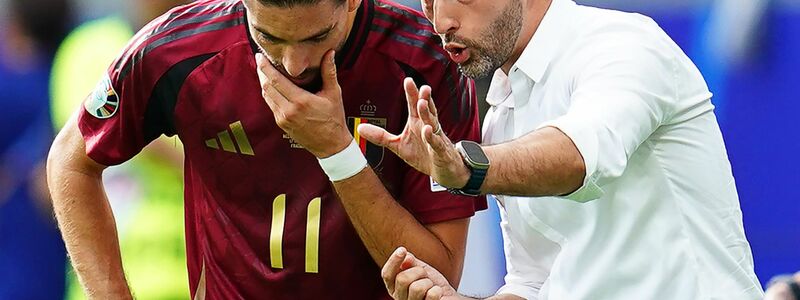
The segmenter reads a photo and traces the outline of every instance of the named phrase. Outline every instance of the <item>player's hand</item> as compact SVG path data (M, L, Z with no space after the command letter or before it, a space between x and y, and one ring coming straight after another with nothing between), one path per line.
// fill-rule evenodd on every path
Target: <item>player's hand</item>
M455 290L447 281L445 277L435 269L423 261L418 259L404 248L400 247L394 251L382 268L381 274L388 292L395 300L417 299L436 300L441 299L448 300L461 299Z
M431 90L430 86L423 86L419 91L411 78L405 78L404 85L408 106L408 119L403 132L399 135L394 135L379 127L369 124L359 125L358 130L359 134L374 144L387 148L396 154L410 165L421 172L431 176L441 185L453 188L462 188L469 179L469 171L464 163L462 158L442 129L437 116L437 112L431 96Z
M337 80L337 73L334 60L335 54L331 49L323 57L321 73L323 83L322 90L314 94L307 91L297 86L277 70L262 53L256 54L257 71L262 90L262 96L272 111L277 125L299 144L318 158L326 158L338 152L347 147L353 138L346 125L340 85Z

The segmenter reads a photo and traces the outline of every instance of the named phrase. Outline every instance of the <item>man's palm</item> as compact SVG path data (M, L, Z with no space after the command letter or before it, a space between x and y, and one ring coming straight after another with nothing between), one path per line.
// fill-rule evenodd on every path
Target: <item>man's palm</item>
M410 165L417 170L426 174L431 174L432 164L432 158L427 145L422 139L422 134L421 130L425 124L419 116L417 109L417 103L420 98L431 101L431 91L430 87L425 86L420 90L418 90L413 80L407 78L404 82L404 87L406 95L408 107L408 119L403 132L399 135L394 135L386 131L379 127L369 124L360 125L358 129L359 134L374 144L387 148L393 152Z

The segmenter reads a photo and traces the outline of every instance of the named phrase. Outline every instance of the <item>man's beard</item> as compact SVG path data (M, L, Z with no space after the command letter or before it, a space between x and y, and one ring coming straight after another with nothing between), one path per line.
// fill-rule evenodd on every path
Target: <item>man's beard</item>
M316 93L321 91L323 82L322 83L321 68L306 69L302 75L309 73L314 74L313 80L306 84L298 85L297 86L311 93ZM290 76L286 70L284 66L280 63L273 62L269 60L272 64L274 68L280 72L283 76L290 80Z
M314 74L314 78L310 82L306 84L299 85L297 86L311 93L317 93L322 90L323 82L322 74L321 74L321 64L320 67L305 70L301 77L305 74L309 73ZM272 60L265 50L258 44L258 50L267 57L268 61L272 64L275 69L277 70L288 79L291 77L286 70L282 63L278 62ZM335 49L336 53L336 59L337 63L340 58L339 52L343 49L346 42L346 39L340 41Z
M322 90L323 80L321 74L320 68L316 68L311 70L310 71L315 73L316 75L313 80L309 83L301 85L297 86L311 93L317 93L321 91Z
M522 4L520 0L512 0L503 11L490 25L486 30L481 33L479 40L475 40L453 36L445 36L445 43L452 42L460 43L466 46L470 51L470 56L468 60L459 65L459 70L465 75L474 79L479 79L484 78L492 74L495 70L499 68L510 58L522 27Z

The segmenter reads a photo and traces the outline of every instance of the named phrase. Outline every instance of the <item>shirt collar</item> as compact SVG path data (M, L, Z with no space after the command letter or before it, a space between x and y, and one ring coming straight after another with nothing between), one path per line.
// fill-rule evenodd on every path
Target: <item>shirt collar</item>
M560 52L564 42L570 39L567 31L572 23L570 19L575 17L574 10L577 6L572 0L553 0L542 21L533 36L515 64L514 64L510 70L519 69L535 82L541 81L547 69L554 58Z
M488 90L486 98L487 103L492 106L496 106L503 105L513 108L513 101L506 101L509 99L512 92L511 89L511 84L507 75L501 69L497 69L495 72Z

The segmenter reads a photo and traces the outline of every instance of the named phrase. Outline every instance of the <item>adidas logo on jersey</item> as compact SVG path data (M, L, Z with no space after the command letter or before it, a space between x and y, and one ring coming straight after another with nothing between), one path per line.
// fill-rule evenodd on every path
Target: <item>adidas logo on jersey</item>
M255 155L243 128L241 121L237 121L237 122L230 124L228 129L218 133L217 137L209 139L205 141L206 146L213 149L222 150L228 152L253 156Z

